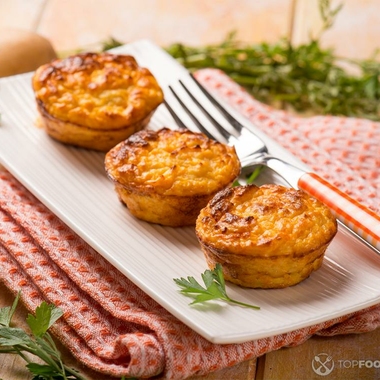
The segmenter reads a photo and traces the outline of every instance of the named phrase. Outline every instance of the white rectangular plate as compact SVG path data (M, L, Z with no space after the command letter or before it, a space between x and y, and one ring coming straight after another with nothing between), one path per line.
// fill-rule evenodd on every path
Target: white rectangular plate
M200 275L207 267L192 227L174 229L146 223L133 218L118 200L112 184L106 177L103 164L104 154L68 147L54 141L34 125L37 116L31 84L31 74L0 79L0 110L2 117L0 128L0 162L46 205L103 256L154 299L178 318L207 339L215 343L237 343L280 334L328 320L380 302L380 260L371 250L343 230L339 232L327 252L323 266L308 279L293 287L279 290L254 290L228 285L230 297L262 307L260 311L219 303L210 303L193 307L189 306L190 299L180 294L173 278L193 276L200 280ZM141 41L115 49L119 53L133 54L141 65L149 68L163 85L174 73L184 71L173 59L149 41ZM165 126L174 127L173 120L161 105L149 126L155 129ZM295 162L295 158L267 137L262 136L277 155Z

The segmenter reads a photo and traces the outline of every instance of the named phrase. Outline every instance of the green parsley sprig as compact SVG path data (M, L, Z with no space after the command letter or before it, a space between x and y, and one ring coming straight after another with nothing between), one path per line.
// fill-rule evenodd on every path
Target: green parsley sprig
M17 306L19 300L20 294L18 294L12 306L0 308L0 353L17 354L27 362L26 366L31 374L33 374L33 380L86 380L76 370L68 367L62 362L61 355L48 331L48 330L63 314L62 310L53 305L42 302L40 306L36 308L35 315L29 314L26 321L31 331L31 335L22 329L15 327L11 327L11 321ZM36 363L31 360L28 353L40 358L45 364Z
M225 282L221 265L218 263L213 270L207 270L201 275L205 286L204 288L194 277L189 276L186 278L173 279L176 284L181 288L181 293L194 298L194 301L189 304L192 305L201 303L212 300L221 300L230 303L236 304L244 307L256 309L260 309L260 307L235 300L230 298L227 294L225 286Z

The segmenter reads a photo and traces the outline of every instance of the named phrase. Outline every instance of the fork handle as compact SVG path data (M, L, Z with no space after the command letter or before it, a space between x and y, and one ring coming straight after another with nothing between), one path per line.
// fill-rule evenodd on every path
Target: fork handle
M321 201L329 207L337 219L378 250L380 250L380 216L357 201L353 199L343 192L319 176L313 173L305 173L298 179L298 187Z

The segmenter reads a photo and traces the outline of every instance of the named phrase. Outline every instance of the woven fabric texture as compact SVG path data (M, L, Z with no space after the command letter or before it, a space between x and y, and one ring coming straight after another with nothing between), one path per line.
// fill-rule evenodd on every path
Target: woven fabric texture
M369 332L380 326L380 304L340 318L285 334L240 344L218 345L210 343L182 323L154 301L105 260L42 204L6 170L0 170L0 278L12 292L22 291L22 301L31 312L44 300L55 304L64 310L64 315L53 327L53 332L80 362L104 375L145 378L154 377L161 379L182 379L195 374L201 375L224 368L286 346L292 346L300 344L315 334L326 336L339 334ZM343 118L321 117L302 119L272 109L256 101L219 71L206 69L197 73L198 78L214 91L219 91L230 102L273 138L296 155L318 173L374 210L378 212L378 196L380 183L378 150L380 138L380 125L369 121Z

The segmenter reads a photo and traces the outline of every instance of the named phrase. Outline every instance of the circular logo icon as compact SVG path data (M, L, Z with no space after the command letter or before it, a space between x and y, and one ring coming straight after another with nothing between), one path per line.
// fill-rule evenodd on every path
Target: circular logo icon
M313 357L312 364L312 368L315 373L321 376L326 376L328 375L333 371L334 367L334 361L330 355L325 353L321 353Z

